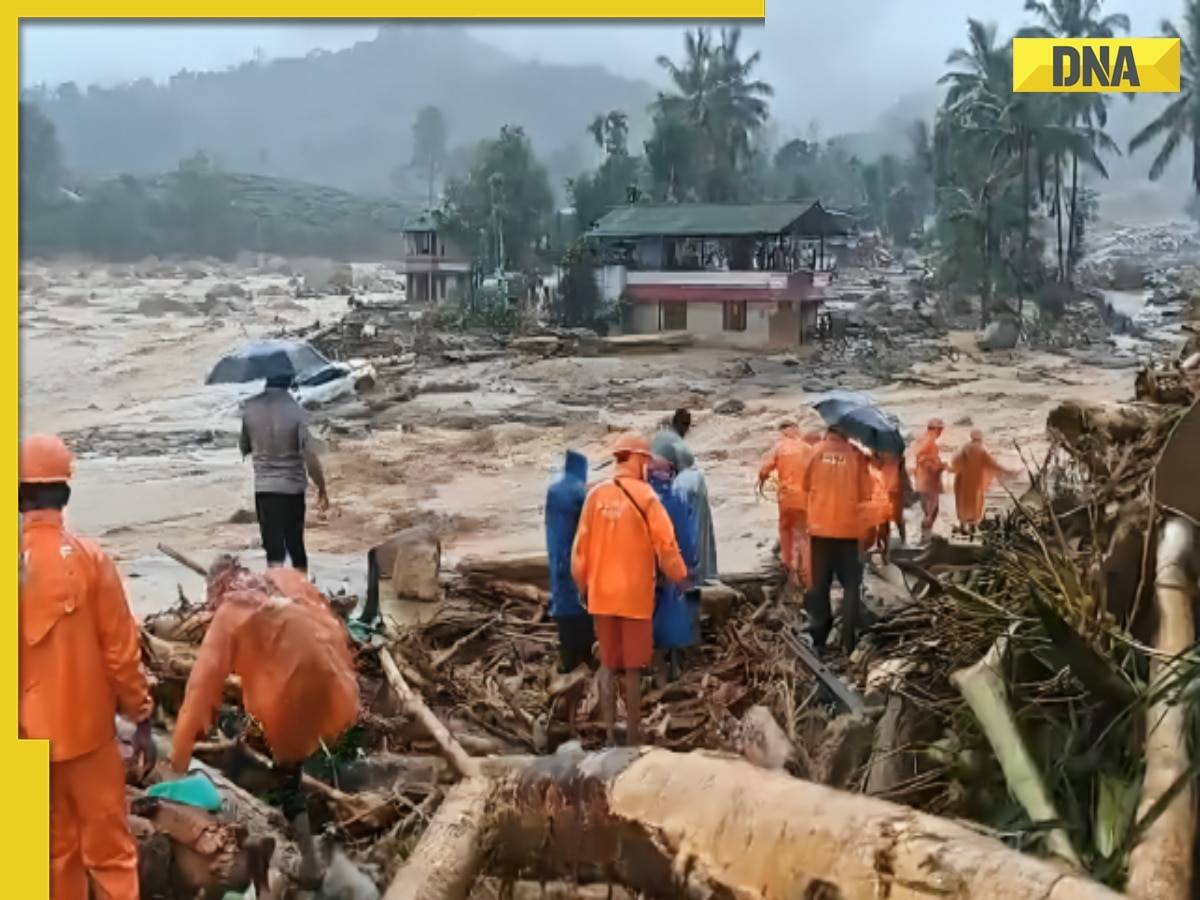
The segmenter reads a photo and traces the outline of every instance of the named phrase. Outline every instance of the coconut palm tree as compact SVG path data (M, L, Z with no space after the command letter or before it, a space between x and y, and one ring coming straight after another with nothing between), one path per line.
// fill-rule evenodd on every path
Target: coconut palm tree
M753 77L753 71L761 60L757 51L744 59L740 55L741 28L720 31L720 42L716 43L707 28L685 33L685 56L679 65L664 55L658 58L659 65L667 71L675 89L673 93L660 93L654 105L655 114L664 121L685 122L697 131L704 145L709 178L706 192L710 199L728 199L734 192L736 174L750 156L752 138L769 117L768 99L775 93L770 85Z
M1187 137L1192 149L1192 180L1195 191L1200 195L1200 67L1196 54L1200 49L1200 0L1186 0L1184 15L1184 35L1180 33L1170 21L1164 21L1160 29L1166 37L1181 38L1181 75L1180 94L1150 123L1132 138L1129 147L1131 153L1161 137L1162 142L1148 174L1152 182L1160 177L1183 140Z
M1048 38L1112 38L1119 32L1129 33L1130 18L1122 13L1102 14L1103 0L1051 0L1047 3L1039 0L1026 0L1025 10L1036 15L1040 22L1038 26L1021 30L1020 36ZM1070 126L1080 124L1092 130L1086 133L1095 137L1097 142L1091 146L1093 157L1096 150L1103 149L1119 153L1119 149L1102 130L1107 125L1107 110L1111 97L1104 94L1080 94L1065 96L1060 104L1061 122ZM1061 196L1063 155L1054 155L1056 186L1054 209L1060 237L1060 274L1063 280L1070 280L1073 266L1080 164L1090 154L1071 153L1071 184L1066 208L1068 224L1067 247L1065 259L1061 247L1063 205Z

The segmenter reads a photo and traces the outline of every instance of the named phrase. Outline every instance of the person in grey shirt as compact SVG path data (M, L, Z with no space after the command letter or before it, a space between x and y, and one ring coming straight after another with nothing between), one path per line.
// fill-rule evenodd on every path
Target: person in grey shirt
M653 455L666 457L664 451L668 446L684 444L684 439L690 430L692 421L690 412L684 408L678 408L674 413L671 419L663 424L659 431L655 434L651 443L651 451Z
M243 457L252 456L254 475L255 507L262 541L269 567L282 567L288 559L296 570L307 572L308 564L304 541L306 487L310 478L317 489L320 508L326 510L329 504L324 474L317 454L309 439L306 413L290 392L294 376L281 374L267 379L265 390L247 401L243 413L240 447Z

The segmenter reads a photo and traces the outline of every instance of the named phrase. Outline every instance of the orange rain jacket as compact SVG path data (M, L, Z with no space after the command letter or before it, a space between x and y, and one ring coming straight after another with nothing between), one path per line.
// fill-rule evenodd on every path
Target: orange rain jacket
M687 568L676 543L671 521L653 489L641 477L642 458L635 454L630 460L618 463L614 479L599 485L588 494L582 511L572 553L572 574L584 597L585 605L590 614L649 620L653 615L656 574L659 567L671 582L682 583L687 577Z
M914 444L914 486L916 491L922 494L932 494L939 495L943 492L942 473L946 467L941 458L938 443L938 436L927 430Z
M981 442L972 440L955 454L949 468L955 474L954 489L957 516L962 524L977 524L982 518L986 494L995 479L1007 471L998 463Z
M41 510L23 513L19 613L20 642L19 663L19 736L24 739L49 739L51 762L67 761L89 754L115 739L115 713L139 723L150 715L154 706L141 660L138 626L128 604L116 567L109 557L95 545L68 532L59 511Z
M245 709L261 723L275 762L288 763L303 761L319 747L321 740L332 740L357 721L359 698L358 684L346 631L318 590L301 573L286 569L271 569L267 577L246 573L221 594L189 680L173 739L172 766L179 773L187 770L195 741L211 726L213 715L219 705L226 677L232 673L241 677Z
M806 442L800 433L783 433L776 443L764 458L759 471L759 481L763 483L774 471L778 478L778 503L781 510L796 511L804 510L807 505L807 495L801 487L801 477L814 451L814 446Z
M802 476L801 485L807 495L808 533L813 537L861 540L875 523L871 511L876 486L867 457L839 435L830 433L814 449L814 453Z

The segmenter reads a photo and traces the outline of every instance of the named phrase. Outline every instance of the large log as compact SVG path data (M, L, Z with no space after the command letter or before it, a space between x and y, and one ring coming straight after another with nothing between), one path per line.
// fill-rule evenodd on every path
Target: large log
M678 754L663 750L623 749L588 755L573 749L525 762L512 760L513 772L488 765L495 778L491 792L467 781L463 799L444 819L451 833L434 844L434 858L424 840L397 879L386 900L461 900L462 885L477 876L487 861L491 872L509 878L553 879L578 874L604 874L648 896L707 895L771 899L832 897L844 900L927 900L931 897L983 900L1120 900L1110 889L1043 860L1021 854L988 837L951 822L865 796L845 793L753 766L743 760L703 753Z
M465 900L482 865L486 846L483 834L488 821L488 807L495 784L484 778L468 778L451 789L411 854L407 863L397 874L384 896L384 900Z
M1139 821L1186 778L1186 782L1146 831L1130 854L1127 893L1134 900L1187 900L1192 896L1193 856L1196 828L1195 792L1188 774L1191 765L1188 748L1187 705L1179 700L1178 691L1167 686L1178 678L1179 656L1192 646L1196 640L1192 603L1194 576L1191 565L1196 555L1196 529L1183 518L1170 518L1163 526L1159 540L1156 585L1156 607L1158 619L1155 647L1159 654L1151 663L1151 692L1156 698L1146 711L1145 771L1138 814Z
M485 559L467 556L455 567L458 573L469 580L477 582L497 581L530 584L549 590L549 570L547 557L542 555L499 559Z

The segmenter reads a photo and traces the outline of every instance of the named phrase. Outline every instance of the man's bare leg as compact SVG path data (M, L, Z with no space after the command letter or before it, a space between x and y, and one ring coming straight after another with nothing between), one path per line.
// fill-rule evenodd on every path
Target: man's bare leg
M615 724L616 712L616 677L614 672L606 667L601 667L599 684L600 688L600 704L603 723L605 727L607 746L616 746Z
M623 677L627 727L626 742L627 746L639 746L641 742L640 735L641 673L639 669L631 668L625 670Z

